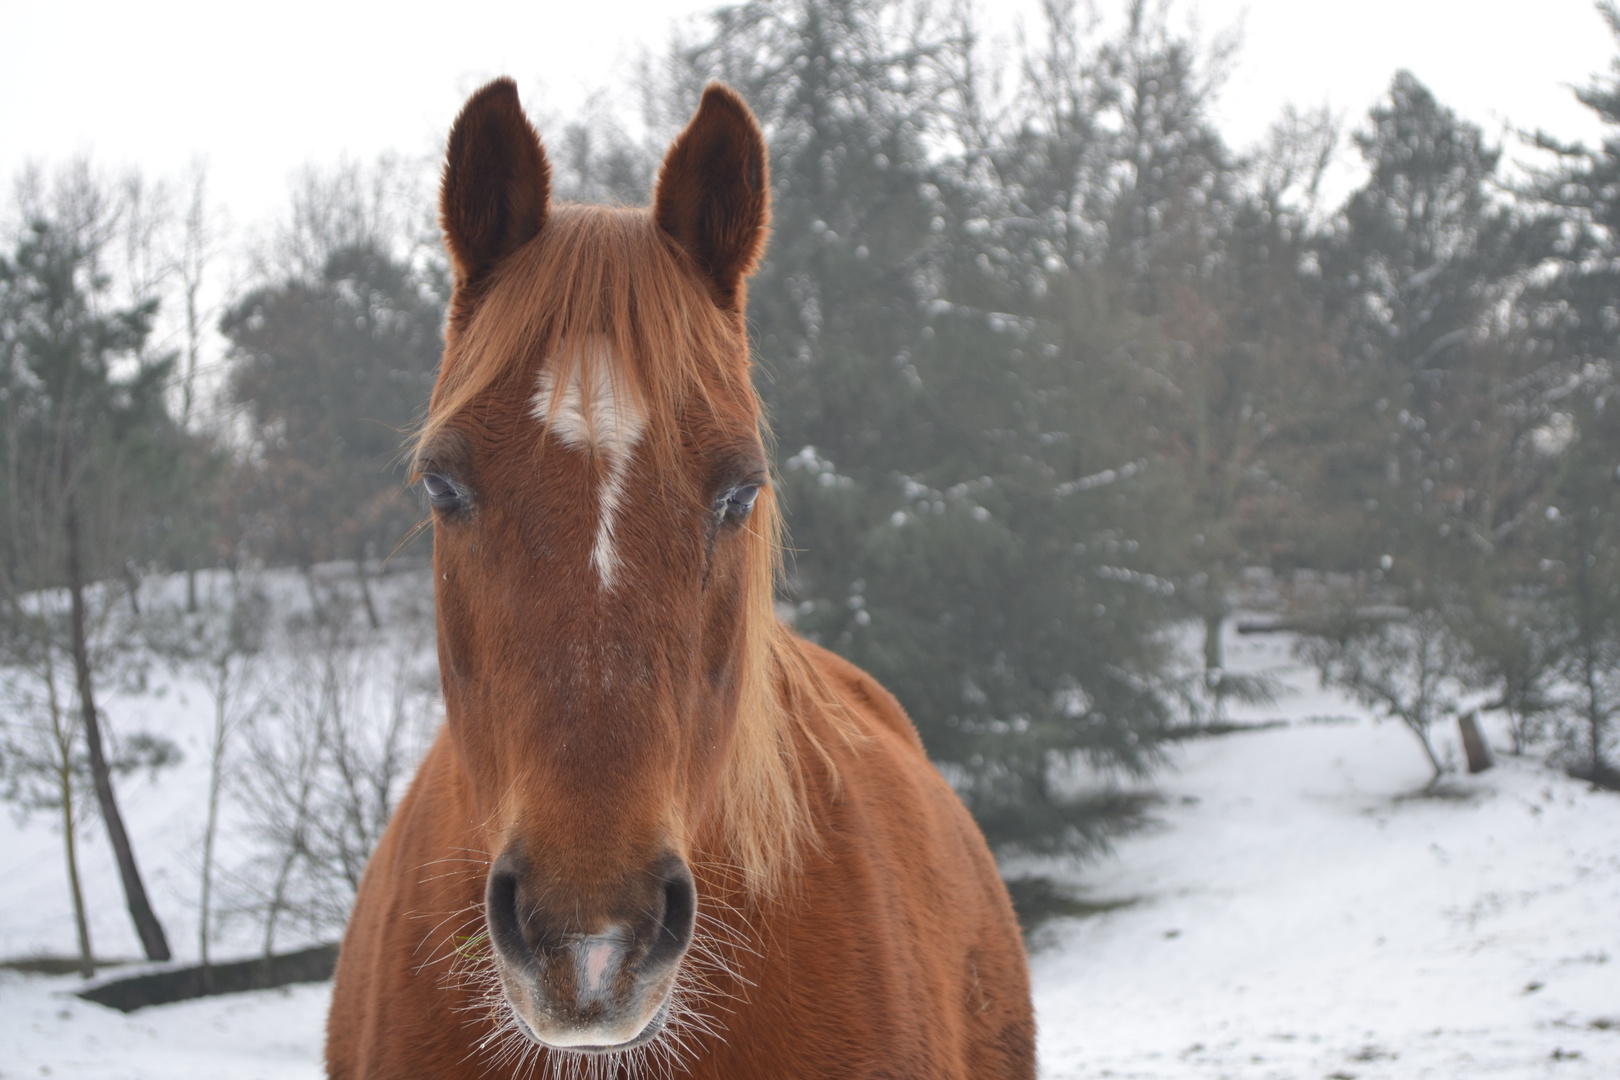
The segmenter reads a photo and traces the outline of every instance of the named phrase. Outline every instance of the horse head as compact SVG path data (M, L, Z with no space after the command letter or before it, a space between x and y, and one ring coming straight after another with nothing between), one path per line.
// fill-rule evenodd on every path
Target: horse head
M768 221L768 157L758 122L734 92L713 85L663 161L651 210L552 204L547 157L508 79L476 92L452 127L441 191L441 221L455 274L444 358L413 464L432 506L438 642L448 727L489 857L484 910L494 974L517 1025L539 1044L579 1051L621 1051L655 1038L669 1015L701 907L693 865L729 865L753 885L767 882L790 850L803 801L774 702L772 584L776 521L744 321L744 279L762 252Z

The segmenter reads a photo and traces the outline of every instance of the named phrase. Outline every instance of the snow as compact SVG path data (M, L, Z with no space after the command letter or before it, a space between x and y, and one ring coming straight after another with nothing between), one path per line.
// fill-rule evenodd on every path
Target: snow
M79 980L0 973L0 1077L69 1077L102 1080L200 1080L305 1080L322 1076L321 1053L331 984L307 985L185 1002L142 1010L126 1015L70 996Z
M1152 787L1160 796L1151 826L1118 841L1108 858L1078 866L1053 861L1015 867L1068 880L1087 900L1127 902L1100 915L1047 922L1030 940L1044 1077L1197 1078L1491 1078L1583 1080L1620 1077L1620 795L1593 790L1534 760L1508 758L1478 777L1451 777L1438 796L1421 795L1429 767L1414 738L1396 723L1380 722L1291 663L1285 634L1231 639L1227 655L1233 670L1275 672L1286 688L1275 705L1244 710L1243 717L1286 719L1283 726L1184 743ZM127 1016L71 997L78 979L0 972L0 1077L318 1077L329 985L312 985L149 1008ZM120 791L149 886L180 958L195 957L195 882L209 705L199 686L154 679L153 691L108 703L116 721L168 733L189 751L185 764L155 781L132 778ZM45 814L21 823L0 814L0 956L72 953L73 939L58 837ZM137 953L104 840L89 829L83 848L98 953L131 956ZM240 956L253 950L246 927L228 941ZM1459 756L1454 740L1441 739L1442 753Z
M1509 761L1477 779L1451 782L1444 798L1410 798L1428 770L1409 732L1364 721L1309 725L1202 741L1187 750L1180 774L1160 784L1167 801L1155 832L1123 842L1112 859L1082 876L1098 898L1136 900L1133 905L1045 931L1032 956L1045 1074L1051 1077L1464 1077L1620 1077L1620 796L1598 794L1531 762Z

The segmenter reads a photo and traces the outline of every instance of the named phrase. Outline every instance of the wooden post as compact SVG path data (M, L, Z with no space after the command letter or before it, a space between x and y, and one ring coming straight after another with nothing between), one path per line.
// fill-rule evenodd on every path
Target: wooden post
M1475 774L1488 770L1495 764L1493 755L1479 727L1477 709L1459 717L1459 726L1470 773Z

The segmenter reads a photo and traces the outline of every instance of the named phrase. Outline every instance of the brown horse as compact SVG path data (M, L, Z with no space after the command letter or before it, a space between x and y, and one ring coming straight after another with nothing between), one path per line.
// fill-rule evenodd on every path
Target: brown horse
M547 158L507 79L471 97L450 133L440 212L455 277L443 362L413 465L432 505L439 656L447 721L367 868L338 964L326 1053L333 1078L531 1075L775 1077L1032 1077L1034 1030L1022 941L990 851L960 801L932 765L897 701L862 671L793 635L772 612L778 525L744 325L744 281L763 249L768 220L767 151L756 119L734 92L714 84L664 160L651 210L551 204Z

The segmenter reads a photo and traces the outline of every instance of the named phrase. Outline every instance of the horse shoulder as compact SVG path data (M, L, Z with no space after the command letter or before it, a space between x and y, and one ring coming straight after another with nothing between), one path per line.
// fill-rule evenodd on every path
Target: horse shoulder
M800 645L814 668L830 686L841 692L843 703L854 711L862 727L868 721L874 721L912 745L918 753L925 754L922 742L914 725L897 699L872 676L845 658L819 645L800 639Z
M866 672L823 648L805 643L806 656L851 713L855 737L822 736L837 766L838 777L813 790L820 848L806 856L789 943L792 955L781 958L801 986L837 987L828 1000L781 1017L776 1030L797 1029L847 1063L868 1055L871 1076L1032 1077L1034 1028L1022 938L993 856L967 809L926 755L916 730L898 701Z

